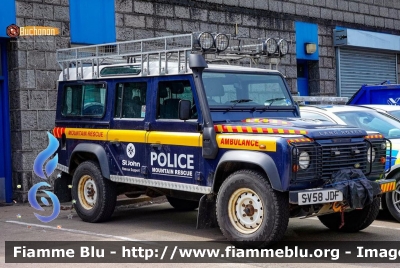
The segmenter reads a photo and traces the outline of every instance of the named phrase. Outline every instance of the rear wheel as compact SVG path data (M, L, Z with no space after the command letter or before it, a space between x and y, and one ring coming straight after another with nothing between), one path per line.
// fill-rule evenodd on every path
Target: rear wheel
M269 245L282 239L287 228L289 218L288 197L286 194L273 190L267 178L263 175L257 172L250 170L241 170L230 175L223 183L218 193L216 206L217 214L217 221L224 236L235 245L239 247L250 248L261 248Z
M396 187L395 191L391 192L385 194L386 204L387 207L392 216L398 221L400 222L400 172L397 173L397 174L392 177L396 180Z
M199 207L199 203L198 201L186 200L173 197L169 196L167 196L167 199L170 204L177 210L182 211L189 211L194 210Z
M339 229L341 222L341 213L336 213L324 215L318 217L321 222L322 223L331 230L345 232L357 232L366 228L375 220L379 212L380 202L380 198L375 198L372 204L368 205L360 210L355 210L348 212L344 213L344 226Z
M87 161L80 164L74 173L72 185L72 197L75 202L74 206L77 213L82 220L88 222L99 222L108 220L111 216L114 210L116 203L116 187L115 183L103 177L99 167L96 162Z

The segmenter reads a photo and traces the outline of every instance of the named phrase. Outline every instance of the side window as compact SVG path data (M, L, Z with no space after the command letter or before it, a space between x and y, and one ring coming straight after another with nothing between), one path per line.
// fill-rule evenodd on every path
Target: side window
M162 81L158 83L158 103L157 118L162 119L179 119L178 111L179 105L180 100L187 100L191 102L192 109L191 114L191 119L197 119L197 113L194 105L194 101L192 89L189 80L178 80L176 81Z
M147 82L131 82L129 83L118 83L116 91L116 103L114 113L114 117L119 118L144 118L146 110L146 102Z
M64 88L64 96L62 110L62 116L91 116L98 117L104 115L106 98L106 90L105 85L101 84L88 84L84 85L69 85Z

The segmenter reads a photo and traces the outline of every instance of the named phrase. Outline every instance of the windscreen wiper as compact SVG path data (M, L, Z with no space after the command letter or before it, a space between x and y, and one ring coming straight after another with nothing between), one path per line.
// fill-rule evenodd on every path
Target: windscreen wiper
M254 101L251 99L236 99L238 100L233 100L229 102L234 103L226 110L229 111L234 108L237 104L242 103Z
M271 102L268 106L271 106L275 101L286 100L286 98L282 97L280 98L275 98L266 100L264 103Z

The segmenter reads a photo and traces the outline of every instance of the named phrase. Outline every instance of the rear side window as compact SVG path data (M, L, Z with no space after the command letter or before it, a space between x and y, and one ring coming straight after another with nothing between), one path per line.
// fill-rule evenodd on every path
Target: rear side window
M104 84L87 84L83 85L68 85L64 87L64 94L62 110L62 116L84 116L103 117L105 110L106 88Z

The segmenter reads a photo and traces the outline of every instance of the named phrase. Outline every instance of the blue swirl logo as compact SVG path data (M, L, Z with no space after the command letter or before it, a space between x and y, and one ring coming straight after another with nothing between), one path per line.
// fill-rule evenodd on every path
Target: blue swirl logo
M58 140L51 134L47 132L49 140L49 144L47 148L38 154L38 155L34 162L34 167L33 167L35 174L42 178L47 180L49 176L53 173L56 168L58 161L58 153L53 158L49 159L56 151L59 146ZM54 193L44 190L41 191L49 196L53 204L53 213L49 216L44 216L34 213L34 214L40 221L45 222L49 222L53 220L59 215L60 211L60 203L57 197ZM51 187L47 182L40 182L32 186L28 193L28 200L32 207L40 211L45 211L39 204L36 199L37 193L40 187L44 186ZM44 205L48 206L50 205L48 201L45 197L41 197L41 200Z
M38 219L43 222L49 222L53 220L59 215L60 211L60 203L56 195L55 195L51 192L45 190L41 190L49 196L53 204L53 211L51 215L49 216L43 216L36 213L33 214L38 218L36 219ZM51 186L47 183L45 182L41 182L36 184L29 190L28 195L28 200L32 207L40 211L44 211L44 210L39 204L36 199L37 193L40 187L45 186L49 187ZM41 197L41 200L44 205L49 206L49 202L48 201L45 197Z
M38 154L38 155L34 162L34 170L35 174L44 179L48 179L46 178L53 173L56 168L58 161L58 154L57 154L45 164L46 160L54 154L59 146L59 142L58 141L53 135L48 132L47 132L49 140L49 144L47 148ZM45 170L46 174L44 172Z

